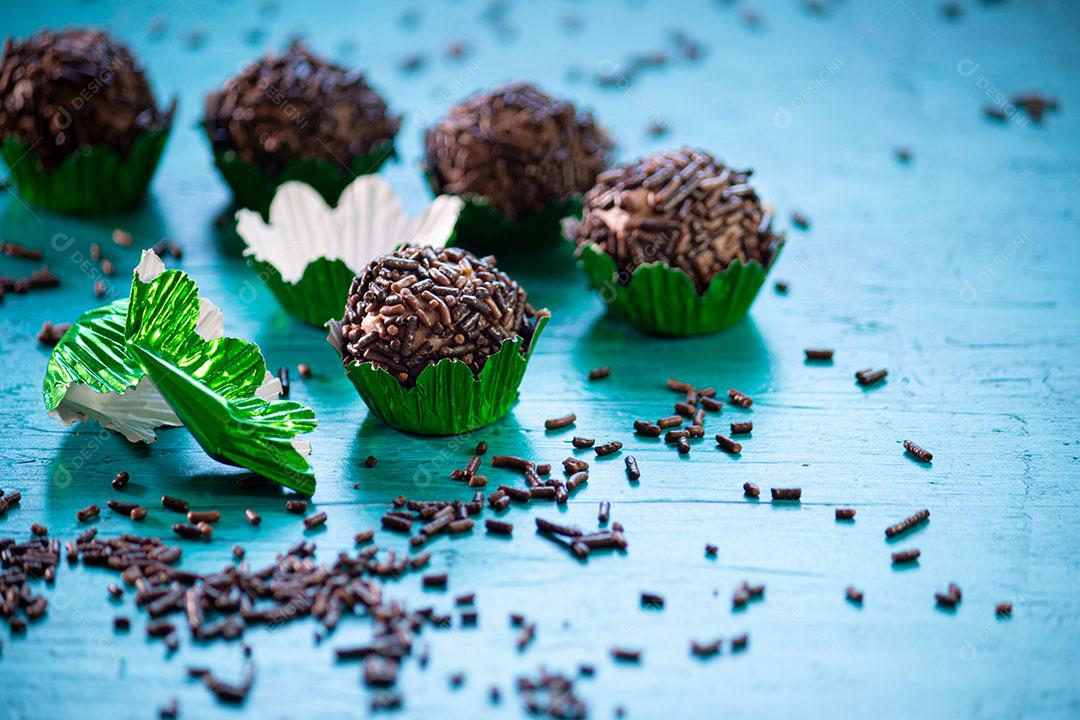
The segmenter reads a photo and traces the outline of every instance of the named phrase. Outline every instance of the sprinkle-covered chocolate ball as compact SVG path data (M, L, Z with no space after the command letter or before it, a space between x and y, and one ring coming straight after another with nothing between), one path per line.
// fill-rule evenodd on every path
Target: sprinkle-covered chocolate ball
M756 261L768 268L785 238L772 230L772 213L764 207L748 180L753 171L728 168L706 152L686 147L677 150L655 154L628 165L613 168L601 174L595 186L585 195L583 220L576 227L575 237L577 244L594 243L614 258L618 268L628 274L642 264L661 261L687 272L699 293L706 290L712 277L737 260L743 263Z
M88 146L105 146L126 157L139 135L168 123L171 113L159 111L152 91L142 69L127 48L105 32L86 29L69 29L57 32L42 31L25 40L6 40L0 62L0 141L13 138L30 146L47 169L53 169L78 149Z
M320 59L297 41L281 56L268 55L227 81L221 90L208 96L206 102L205 129L216 152L233 151L246 161L256 165L268 176L277 176L292 159L319 158L338 164L351 165L355 158L390 153L401 122L400 116L390 116L386 101L365 81L364 75Z
M613 145L606 132L596 125L590 113L579 113L571 103L553 99L528 82L517 82L471 98L452 108L444 119L426 133L426 167L434 190L438 193L480 197L487 200L492 208L513 221L520 221L551 203L584 193L607 164Z
M464 249L406 245L375 259L352 283L341 325L343 364L371 362L393 374L406 386L412 386L420 372L428 365L447 357L464 361L475 374L481 370L487 358L501 349L504 340L523 337L522 352L532 339L537 312L529 305L525 291L496 267L494 257L478 258Z

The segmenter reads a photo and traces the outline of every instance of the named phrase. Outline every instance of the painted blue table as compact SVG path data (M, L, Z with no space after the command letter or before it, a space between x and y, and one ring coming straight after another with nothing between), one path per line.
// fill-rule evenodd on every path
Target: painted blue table
M432 661L402 668L407 716L467 717L524 714L512 682L518 674L596 663L597 675L577 683L593 717L658 717L674 708L687 717L1076 717L1080 712L1078 409L1080 334L1077 190L1080 185L1080 8L1071 3L968 3L963 18L950 22L933 1L830 2L819 16L793 2L757 3L761 25L747 26L743 7L714 2L498 3L280 3L184 1L113 6L104 2L7 3L0 32L23 36L41 27L80 23L105 26L133 45L161 97L180 95L180 119L147 204L133 215L80 222L26 207L12 192L0 196L3 238L43 248L63 287L7 300L0 307L0 488L22 491L23 504L0 520L0 535L25 539L34 520L65 541L79 532L74 510L114 496L108 480L123 468L133 477L127 493L152 506L164 492L225 513L210 544L185 543L184 567L208 571L229 563L232 544L241 543L255 567L306 535L276 489L238 490L235 471L210 461L183 430L165 432L154 446L134 446L92 425L66 430L44 415L39 385L49 353L33 340L43 320L66 321L96 304L88 246L100 241L120 262L109 293L124 294L139 250L165 237L184 245L182 266L225 311L228 333L259 342L271 367L311 363L314 376L294 381L293 396L316 408L314 505L330 518L313 537L323 560L352 547L353 532L375 526L393 496L435 499L467 496L448 476L481 437L496 451L558 462L568 454L570 432L546 433L541 420L573 410L580 433L623 440L642 465L642 483L629 486L618 457L596 463L593 478L558 517L591 528L601 499L627 529L628 552L579 563L531 530L536 508L511 510L516 536L500 543L479 533L433 543L433 567L451 572L447 593L424 591L415 575L387 587L394 598L447 610L458 592L476 591L479 627L424 633ZM766 287L746 321L716 338L653 340L606 319L564 252L503 262L554 317L510 417L464 440L403 437L367 415L319 332L298 326L277 305L239 255L238 238L213 223L229 202L196 124L205 94L264 48L278 47L296 33L333 58L364 68L404 119L401 162L383 172L415 210L427 200L417 167L420 131L459 98L497 81L527 76L592 108L617 138L622 159L683 142L704 146L735 165L756 167L758 184L785 217L794 208L809 214L813 228L792 238L773 276L792 282L786 297ZM349 619L319 645L310 622L247 633L259 677L243 708L221 707L183 668L198 663L235 678L242 662L239 644L183 645L173 657L142 633L143 614L106 598L107 572L64 566L51 590L48 616L25 635L1 638L0 716L13 718L148 717L175 695L185 716L334 717L366 715L368 697L355 666L334 663L332 648L367 638L370 622ZM630 435L631 420L669 413L668 375L753 394L754 434L738 459L702 445L687 457ZM678 28L707 44L706 58L644 73L629 87L600 87L592 80L638 50L670 47L669 32ZM1036 127L1018 115L1000 124L984 119L981 108L1032 87L1060 97L1063 109ZM749 650L704 661L690 657L688 642L749 631ZM743 482L804 488L801 505L784 507L743 499ZM882 528L924 506L931 522L898 545L885 542ZM537 641L520 654L507 617L517 610L538 622ZM729 596L741 580L766 583L765 600L733 612ZM956 613L935 609L933 595L954 580L965 592ZM869 390L855 386L853 370L888 366L888 382ZM935 452L932 467L905 458L899 442L910 437ZM912 545L923 551L916 568L893 569L889 553ZM140 531L171 539L168 516L154 509ZM643 649L641 666L612 663L613 644ZM104 536L129 531L131 522L106 512L95 525ZM807 346L836 347L832 365L804 363ZM131 634L114 635L110 619L119 612L138 618ZM129 250L112 246L108 236L119 225L138 239ZM418 50L428 59L422 72L404 73L400 61ZM642 610L639 592L664 593L663 611ZM614 368L610 379L590 384L583 376L600 364ZM843 600L849 582L866 591L862 609ZM1004 599L1016 605L1012 619L996 620L993 606ZM833 520L839 505L858 508L853 525ZM26 272L25 262L1 257L0 273ZM445 48L461 38L471 53L454 61ZM243 521L246 506L263 514L259 529ZM502 706L486 700L491 685L504 689ZM403 540L379 532L378 543L403 548ZM665 138L646 134L660 120L671 130ZM915 154L907 165L893 157L899 145ZM715 560L703 556L706 541L720 547ZM459 690L447 678L467 673Z

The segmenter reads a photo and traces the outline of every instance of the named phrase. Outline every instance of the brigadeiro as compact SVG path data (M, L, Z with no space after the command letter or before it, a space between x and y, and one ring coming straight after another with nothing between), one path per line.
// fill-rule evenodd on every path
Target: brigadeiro
M728 167L707 152L687 147L657 154L604 172L585 196L582 221L571 228L585 272L613 313L646 330L667 335L686 335L713 332L733 324L745 314L784 244L784 235L773 230L773 214L749 183L752 171Z
M20 193L30 201L55 211L83 214L121 210L134 205L146 192L169 133L175 103L160 111L143 70L126 46L105 32L91 29L69 29L60 31L44 30L25 40L6 39L0 64L0 149Z
M206 99L205 129L214 151L216 164L242 206L266 213L278 185L289 180L300 180L315 188L329 204L335 204L344 187L358 175L374 173L394 154L394 141L402 118L391 114L383 97L368 84L363 74L324 60L296 41L282 55L268 55L244 69Z
M529 82L514 82L468 99L456 106L425 135L427 176L435 194L461 195L468 203L458 225L458 242L468 247L510 249L543 244L559 239L559 223L564 216L579 214L581 195L593 185L598 174L607 166L613 145L605 130L597 125L590 113L579 112L572 103L552 98Z
M479 258L460 247L437 248L407 244L374 260L353 282L341 322L331 323L330 341L340 351L347 373L371 410L389 424L402 430L432 434L455 434L487 425L506 413L514 401L529 358L550 313L532 308L522 287L497 268L494 257Z

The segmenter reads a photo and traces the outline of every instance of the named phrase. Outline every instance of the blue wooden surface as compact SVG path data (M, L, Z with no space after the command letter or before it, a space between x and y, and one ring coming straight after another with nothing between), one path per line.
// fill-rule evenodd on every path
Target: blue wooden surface
M39 389L48 354L33 339L42 320L64 321L97 304L85 258L92 241L104 244L122 269L110 291L122 295L139 250L111 246L111 228L126 227L144 247L165 236L184 245L182 266L225 311L228 333L259 341L271 367L310 362L316 376L294 383L293 396L315 407L316 504L330 519L315 536L323 560L352 547L352 533L373 526L394 495L438 500L467 494L446 478L481 437L494 449L557 462L568 454L570 433L544 433L542 419L575 410L580 433L623 440L643 466L640 486L628 486L618 457L602 461L561 517L590 528L603 498L627 529L629 553L578 564L530 530L537 508L511 511L514 540L497 542L480 534L434 543L433 567L451 571L449 593L424 592L414 576L391 585L392 596L449 609L455 592L476 591L479 628L430 633L431 664L405 663L406 716L522 716L512 680L519 673L597 663L597 677L578 683L594 717L657 717L674 709L687 717L1076 717L1080 712L1078 409L1080 332L1077 192L1080 185L1080 6L1070 2L967 3L961 22L945 21L935 1L834 2L824 18L801 12L797 2L756 3L765 25L745 28L739 7L717 2L507 2L506 20L519 34L497 38L479 2L415 4L421 22L410 30L398 20L409 4L285 3L268 17L256 4L193 0L114 5L103 2L4 3L0 33L23 36L41 27L80 23L106 26L133 45L161 98L180 95L180 118L147 205L131 216L79 222L26 208L10 193L0 196L3 238L44 248L63 288L6 300L0 308L0 488L22 491L23 505L0 520L0 536L26 537L34 520L65 540L75 536L75 509L114 496L107 482L121 468L131 472L130 494L150 504L165 492L226 513L209 545L185 545L185 566L204 571L229 563L232 544L242 543L256 566L306 534L276 490L238 491L233 471L209 460L184 431L167 431L153 447L136 447L92 425L66 430L44 415ZM795 232L772 277L791 280L790 296L763 291L746 322L717 337L680 341L653 340L606 320L564 253L504 262L554 316L511 416L466 439L404 438L367 415L320 334L291 321L240 258L236 238L212 225L229 200L197 127L203 96L254 55L298 32L326 55L364 68L404 120L401 162L383 172L415 210L427 199L417 167L420 131L459 98L495 82L525 76L593 108L617 139L622 159L679 143L700 144L736 165L750 165L783 216L796 207L813 218L810 232ZM367 695L355 666L334 664L331 648L365 639L369 623L351 619L319 646L308 622L247 634L260 673L244 708L223 708L183 673L187 663L239 674L239 645L183 646L171 659L141 631L114 636L110 618L135 609L106 600L107 572L63 567L50 595L50 614L24 637L2 637L0 717L154 717L156 707L176 695L184 716L334 717L366 715ZM629 435L631 419L665 414L673 398L662 386L668 374L753 394L755 434L738 460L703 446L687 458ZM706 59L643 75L630 89L598 89L588 78L638 49L663 47L676 27L707 43ZM987 122L979 112L994 96L1034 88L1057 96L1064 107L1041 127ZM882 528L921 506L932 510L931 522L905 542L924 551L917 569L892 570ZM688 655L688 640L750 632L749 652L701 662ZM741 485L804 487L798 508L746 502ZM506 616L515 610L539 622L537 642L519 654ZM732 613L729 594L744 579L768 584L765 601ZM963 586L964 602L955 615L935 609L932 595L952 580ZM854 386L853 370L887 365L888 383L868 391ZM909 436L935 452L932 468L905 459L899 442ZM642 666L614 665L606 650L617 643L644 649ZM833 365L807 365L802 347L835 346ZM420 48L429 59L422 73L404 75L399 60ZM95 524L104 535L129 531L132 524L108 512ZM154 510L140 530L169 537L167 516ZM664 611L640 610L642 589L666 594ZM448 60L444 47L460 37L473 49L464 60ZM615 368L610 380L588 384L583 374L599 364ZM842 599L849 582L867 591L862 610ZM859 508L853 526L833 521L836 504ZM646 127L661 118L671 126L667 138L647 138ZM261 528L247 526L241 512L251 505L264 515ZM1013 619L995 620L995 602L1014 601ZM0 273L25 272L26 264L0 257ZM502 707L487 704L489 685L505 690ZM892 157L898 144L915 152L907 167ZM465 687L454 691L447 678L466 671ZM705 541L720 546L717 560L703 558ZM164 17L164 33L148 33L153 16ZM203 48L188 49L191 33L205 35ZM246 40L253 27L266 31L256 46ZM374 470L361 466L369 452L381 458Z

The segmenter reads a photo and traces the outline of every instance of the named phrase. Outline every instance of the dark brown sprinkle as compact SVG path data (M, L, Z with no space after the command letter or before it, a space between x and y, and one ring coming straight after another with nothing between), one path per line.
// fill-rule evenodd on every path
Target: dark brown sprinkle
M475 475L468 479L468 486L476 488L477 487L485 487L488 482L488 477L481 475Z
M854 587L849 585L845 590L846 599L856 605L862 605L864 598L864 592Z
M909 549L892 553L892 564L902 564L914 562L918 559L921 553L919 549Z
M711 544L705 544L705 552L706 556L711 557L715 557L718 553L718 546Z
M510 499L516 502L522 502L527 503L532 496L529 490L514 487L505 485L500 485L498 489L506 496Z
M785 295L789 292L790 288L790 284L785 281L776 281L774 284L774 290L779 294Z
M488 443L485 441L480 441L477 445L475 449L475 455L479 456L483 456L487 452L488 448Z
M920 525L929 519L930 513L928 509L923 509L885 529L885 537L890 538L898 536Z
M674 409L677 414L687 418L692 418L696 409L692 403L686 402L675 402Z
M305 500L288 500L285 505L286 510L291 513L298 514L303 514L307 512L308 504Z
M356 533L354 536L354 543L359 545L368 543L372 541L374 537L374 530L369 529Z
M57 345L60 340L70 327L70 323L65 323L55 324L46 320L42 325L42 327L37 336L38 342L47 347L53 347Z
M658 425L642 420L634 420L634 429L636 434L647 437L657 437L661 434L662 430Z
M120 491L127 487L131 476L125 471L120 471L113 479L111 483L113 488L118 491Z
M677 427L683 425L683 417L677 415L676 415L658 419L655 424L662 429L667 429Z
M171 511L179 513L186 514L190 509L189 503L185 500L176 497L164 495L161 499L161 503L163 507Z
M305 528L310 530L321 526L325 524L327 519L327 515L326 512L319 512L310 516L306 517L303 521Z
M509 468L523 471L528 468L535 469L534 464L530 461L521 457L504 455L494 455L491 459L492 466L498 468Z
M706 410L712 412L718 412L722 410L723 404L722 402L711 397L701 397L700 400L701 406Z
M450 534L458 534L471 531L474 526L474 520L466 518L457 520L450 523L447 528Z
M32 534L41 537L45 537L48 533L48 529L44 525L34 522L31 526L31 530Z
M903 147L899 147L895 149L895 154L898 161L905 164L910 163L913 158L913 153L909 148Z
M808 348L804 350L805 355L808 360L828 361L833 359L834 351L830 349Z
M212 523L219 522L221 515L220 511L214 510L208 511L189 511L187 515L188 523L197 524L201 522Z
M641 659L642 654L640 650L624 648L616 646L611 648L611 655L616 661L634 663L639 663Z
M744 496L752 498L756 498L760 497L760 488L755 484L751 482L745 482L743 486L744 492Z
M306 363L299 363L297 367L298 372L301 377L306 379L312 377L312 371L310 366Z
M730 425L731 432L733 435L742 434L748 434L752 432L753 428L753 423L749 421L745 422L732 422Z
M804 214L796 211L791 213L791 221L793 226L800 230L807 230L810 226L810 219Z
M79 522L86 522L100 514L100 508L96 505L92 504L76 512L76 517Z
M256 526L260 525L261 521L261 516L257 512L250 508L245 510L245 516L248 522L252 525Z
M867 386L875 384L883 380L887 377L887 369L873 370L872 367L855 372L857 384L861 386Z
M603 501L599 503L598 517L598 521L601 525L607 523L610 517L610 510L611 506L609 501Z
M514 222L519 222L557 201L585 193L594 183L608 162L613 146L606 132L596 124L590 113L579 113L571 103L553 99L529 82L515 82L472 97L452 108L443 119L425 133L426 171L437 194L478 196L485 199L496 212Z
M140 506L134 508L130 511L129 516L132 521L139 522L145 519L148 514L147 508Z
M742 445L728 437L721 434L716 434L715 439L720 449L729 454L740 454L742 449Z
M297 39L282 55L268 55L246 67L226 82L221 90L207 96L203 125L216 153L234 153L242 159L257 166L267 178L277 178L291 161L300 158L318 158L348 167L364 162L368 165L392 152L394 140L402 118L389 114L386 102L367 82L363 74L324 60L311 52Z
M575 448L583 449L592 447L595 443L595 439L578 436L576 436L572 439L572 443Z
M381 524L384 529L397 532L409 533L412 528L412 520L396 515L387 514L381 517Z
M448 577L446 573L438 573L436 574L427 574L422 576L422 586L430 588L445 588L447 585Z
M742 634L731 638L730 643L733 651L743 651L748 645L749 638L747 634Z
M741 408L748 408L752 406L753 400L747 395L735 389L729 389L727 394L731 403Z
M722 644L722 640L717 639L704 643L692 640L690 644L691 651L695 656L702 657L711 657L719 654Z
M1029 92L1011 95L1009 101L1012 105L1023 110L1036 125L1041 123L1046 112L1050 111L1057 112L1060 108L1060 102L1055 98L1045 96L1038 92Z
M132 512L140 506L137 503L127 502L111 499L106 502L108 508L122 515L130 516Z
M587 378L591 381L602 379L609 377L611 373L611 367L599 367L601 368L596 368L590 371Z
M640 480L641 474L635 457L633 456L629 455L624 458L627 479L633 482Z
M659 594L650 592L642 592L640 597L641 605L647 608L654 609L659 609L664 607L665 601L663 596Z
M131 623L129 618L125 616L115 616L113 619L113 625L115 630L119 632L125 632L130 630Z
M857 511L853 508L836 508L835 513L835 519L845 521L854 520Z
M3 49L3 71L0 75L0 97L6 100L0 110L0 136L16 138L30 147L45 169L51 171L82 147L105 146L126 159L137 139L148 131L169 126L172 111L158 111L152 91L140 65L124 45L102 30L68 29L60 31L41 31L25 40L11 39Z
M571 413L564 416L545 420L545 428L548 430L560 429L568 426L572 424L576 421L576 414Z
M935 600L937 605L948 609L955 609L962 599L962 594L960 589L955 583L950 583L945 593L938 592L934 594Z
M801 488L771 488L772 501L799 501L801 498Z
M596 456L600 457L612 454L618 452L623 446L620 441L610 441L610 442L595 446L594 449Z
M187 539L200 539L204 537L202 530L198 526L194 525L179 523L175 523L172 527L173 532L180 537Z
M12 242L3 242L2 249L3 254L15 258L35 260L42 260L44 256L42 251L25 247L19 244Z
M537 528L540 532L567 537L580 537L584 534L579 528L563 525L549 521L538 516L535 520Z
M95 297L100 298L104 297L107 292L107 286L104 280L99 279L95 281L93 288L93 293Z
M551 471L551 463L542 463L535 466L535 471L537 475L542 476L549 475Z
M679 454L688 454L692 448L689 444L688 438L685 434L677 439L677 449Z
M1013 609L1013 604L1010 602L998 602L995 607L995 614L999 617L1008 617L1012 615Z
M905 451L920 461L926 463L930 463L933 458L933 454L916 444L910 440L904 440L903 444Z
M563 462L564 471L567 475L584 471L589 469L589 463L578 458L572 457L567 457Z
M691 391L694 389L692 385L688 383L669 376L666 382L667 388L673 391L681 393L686 393Z

